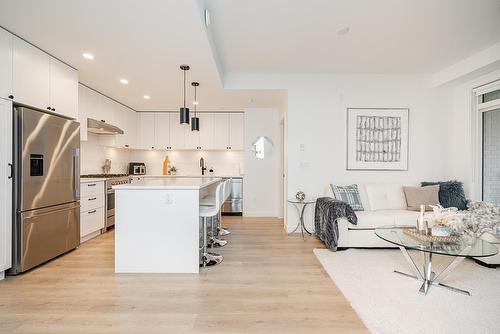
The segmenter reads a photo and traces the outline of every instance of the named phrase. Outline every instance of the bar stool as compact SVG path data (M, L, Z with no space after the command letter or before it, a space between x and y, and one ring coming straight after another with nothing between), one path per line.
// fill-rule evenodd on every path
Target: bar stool
M230 197L231 193L231 187L232 181L233 180L229 179L225 181L224 189L225 187L224 194L224 202ZM218 235L221 236L225 236L231 234L231 231L228 230L222 227L221 222L221 213L219 213L218 230Z
M216 217L220 211L221 208L224 201L224 185L222 181L217 187L215 193L215 202L213 206L208 206L200 205L200 217L202 218L203 230L202 264L203 267L209 266L216 265L222 262L223 256L215 253L211 253L207 252L208 242L207 219Z
M220 229L219 229L221 218L221 211L220 209L216 217L211 217L211 225L209 239L208 243L210 247L222 247L229 243L225 240L223 240L216 237L221 234L219 234ZM200 206L215 206L215 196L210 195L203 197L200 201ZM229 188L227 185L231 181L227 180L222 182L223 188L222 205L227 197L225 193ZM217 221L217 223L214 222Z

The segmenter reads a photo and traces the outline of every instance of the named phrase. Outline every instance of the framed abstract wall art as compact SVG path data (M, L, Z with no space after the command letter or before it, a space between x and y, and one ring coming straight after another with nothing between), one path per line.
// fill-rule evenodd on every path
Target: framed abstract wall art
M405 108L347 108L347 170L408 170L408 144L409 122L409 109Z

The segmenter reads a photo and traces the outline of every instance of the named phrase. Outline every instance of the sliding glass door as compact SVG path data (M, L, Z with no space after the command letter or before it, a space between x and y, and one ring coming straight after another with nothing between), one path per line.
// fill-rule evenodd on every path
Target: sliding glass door
M496 90L480 96L480 101L479 108L482 113L482 197L483 201L491 202L500 204L500 90Z

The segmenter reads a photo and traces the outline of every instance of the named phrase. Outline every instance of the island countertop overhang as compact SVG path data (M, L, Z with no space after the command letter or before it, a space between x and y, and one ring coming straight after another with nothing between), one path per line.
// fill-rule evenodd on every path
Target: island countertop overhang
M183 177L181 178L145 178L128 184L124 184L113 186L113 189L118 190L116 191L123 190L198 190L222 181L223 179L214 177L215 178L187 178Z

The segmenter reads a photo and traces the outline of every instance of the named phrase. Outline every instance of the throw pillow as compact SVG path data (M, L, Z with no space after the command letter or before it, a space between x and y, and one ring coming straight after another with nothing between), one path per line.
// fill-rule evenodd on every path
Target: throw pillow
M439 185L439 201L441 205L445 208L451 207L455 207L459 210L467 210L467 201L463 187L462 182L456 181L446 181L444 182L423 182L420 184L424 187L434 185Z
M438 194L440 188L438 184L433 186L421 187L410 187L404 186L403 188L405 195L407 203L408 210L416 211L420 211L420 205L425 205L426 210L432 210L431 205L439 205L439 199Z
M361 200L357 185L353 184L348 186L341 186L331 185L332 191L335 197L335 199L343 201L347 203L351 206L354 211L363 211L364 209Z

